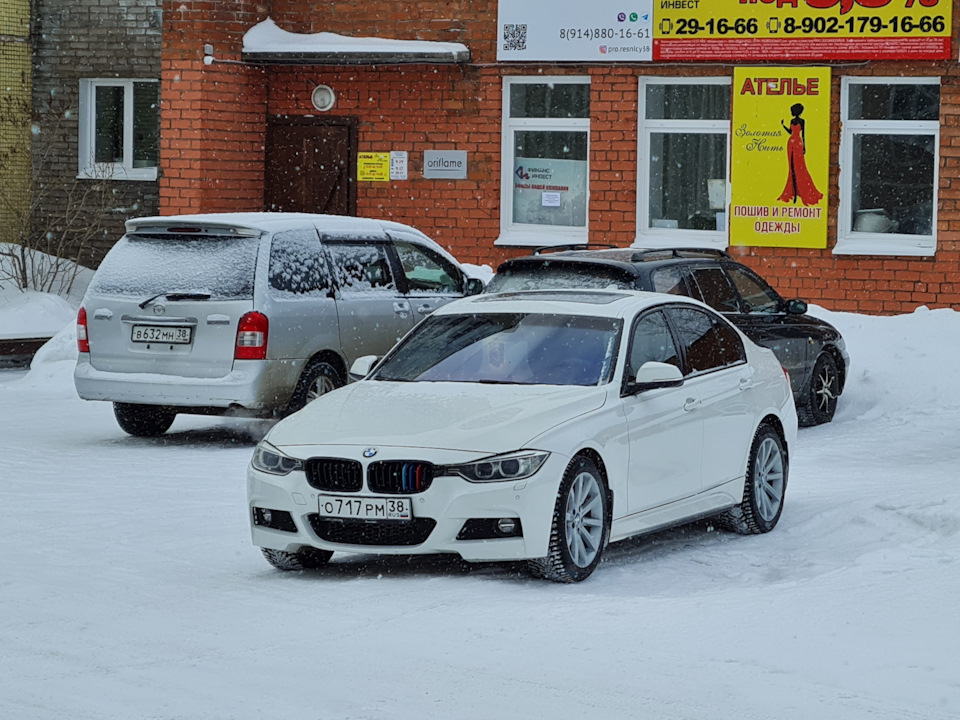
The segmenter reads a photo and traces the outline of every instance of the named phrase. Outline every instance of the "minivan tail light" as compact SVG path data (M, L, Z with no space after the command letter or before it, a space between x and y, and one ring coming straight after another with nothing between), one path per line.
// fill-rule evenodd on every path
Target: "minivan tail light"
M242 316L238 325L234 359L241 360L261 360L266 358L269 322L267 317L261 313L253 311Z
M90 353L87 329L87 317L85 308L81 307L78 312L76 333L77 339L78 351L82 353Z

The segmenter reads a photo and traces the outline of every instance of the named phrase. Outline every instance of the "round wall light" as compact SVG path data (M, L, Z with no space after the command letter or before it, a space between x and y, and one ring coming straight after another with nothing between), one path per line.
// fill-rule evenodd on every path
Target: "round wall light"
M313 105L316 110L324 112L332 109L335 103L336 96L332 88L326 85L321 84L316 86L313 90L311 96L311 100Z

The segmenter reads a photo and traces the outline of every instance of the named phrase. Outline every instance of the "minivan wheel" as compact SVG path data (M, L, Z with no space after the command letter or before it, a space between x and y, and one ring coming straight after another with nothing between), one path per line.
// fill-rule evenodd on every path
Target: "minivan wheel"
M344 385L344 379L337 369L330 363L320 360L315 360L307 365L301 376L292 396L287 408L287 414L291 414L305 407L308 403L325 394Z
M166 407L115 402L113 406L116 419L122 430L135 437L155 437L163 434L170 428L176 416L176 412Z
M721 524L726 528L743 535L767 533L775 527L782 512L788 475L788 461L781 438L774 428L767 424L761 424L754 438L748 462L742 502L720 516Z
M609 504L606 486L602 475L594 462L587 457L577 456L568 466L559 490L554 513L548 556L529 561L530 570L534 575L557 582L569 583L582 581L590 576L600 562L609 531Z
M811 380L806 399L797 406L799 424L803 426L811 426L830 422L834 416L840 391L840 382L836 362L832 356L827 353L821 353L817 359L811 375Z

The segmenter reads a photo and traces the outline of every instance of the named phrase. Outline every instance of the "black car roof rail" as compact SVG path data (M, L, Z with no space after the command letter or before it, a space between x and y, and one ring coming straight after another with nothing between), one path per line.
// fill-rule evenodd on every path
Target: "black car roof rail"
M643 261L647 255L656 255L661 258L665 255L672 257L710 256L728 258L732 257L725 250L716 248L702 248L690 247L688 248L659 248L637 249L633 256L635 261Z
M594 248L602 248L606 249L617 248L618 246L610 244L600 243L573 243L569 244L554 246L543 246L535 248L530 255L540 255L549 251L558 252L570 250L580 250Z

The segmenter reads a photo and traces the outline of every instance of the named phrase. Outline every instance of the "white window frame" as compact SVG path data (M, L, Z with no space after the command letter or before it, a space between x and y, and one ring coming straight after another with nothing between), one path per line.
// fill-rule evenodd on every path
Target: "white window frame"
M640 76L639 81L638 120L638 149L636 234L633 245L642 248L682 247L727 248L729 243L729 211L731 194L730 173L731 143L731 120L702 120L646 119L646 88L651 85L726 85L732 87L732 77L706 77ZM727 227L723 230L699 230L658 228L650 227L649 193L650 189L650 137L655 132L685 133L692 134L724 134L726 138L726 174L724 206L727 214Z
M127 79L96 78L80 80L79 109L78 179L102 179L144 181L155 181L157 177L157 166L133 168L134 83L157 83L157 80L146 78ZM94 163L96 131L96 91L97 87L124 87L123 148L123 163Z
M584 244L588 242L590 218L590 118L510 118L510 87L516 84L584 84L590 87L591 81L589 76L535 76L503 77L501 160L501 234L494 244L500 246L537 247L557 246L569 244ZM514 134L517 130L540 131L560 131L583 130L587 136L586 218L584 227L542 226L513 222L513 198Z
M837 242L833 250L834 255L881 255L928 256L936 254L937 214L939 187L940 119L928 121L904 120L849 120L849 95L852 85L888 84L941 84L940 77L874 77L846 76L841 78L841 125L838 223ZM851 219L853 204L853 158L854 136L866 134L891 135L932 135L934 139L934 176L930 179L933 184L932 234L927 236L892 233L875 233L853 232Z

